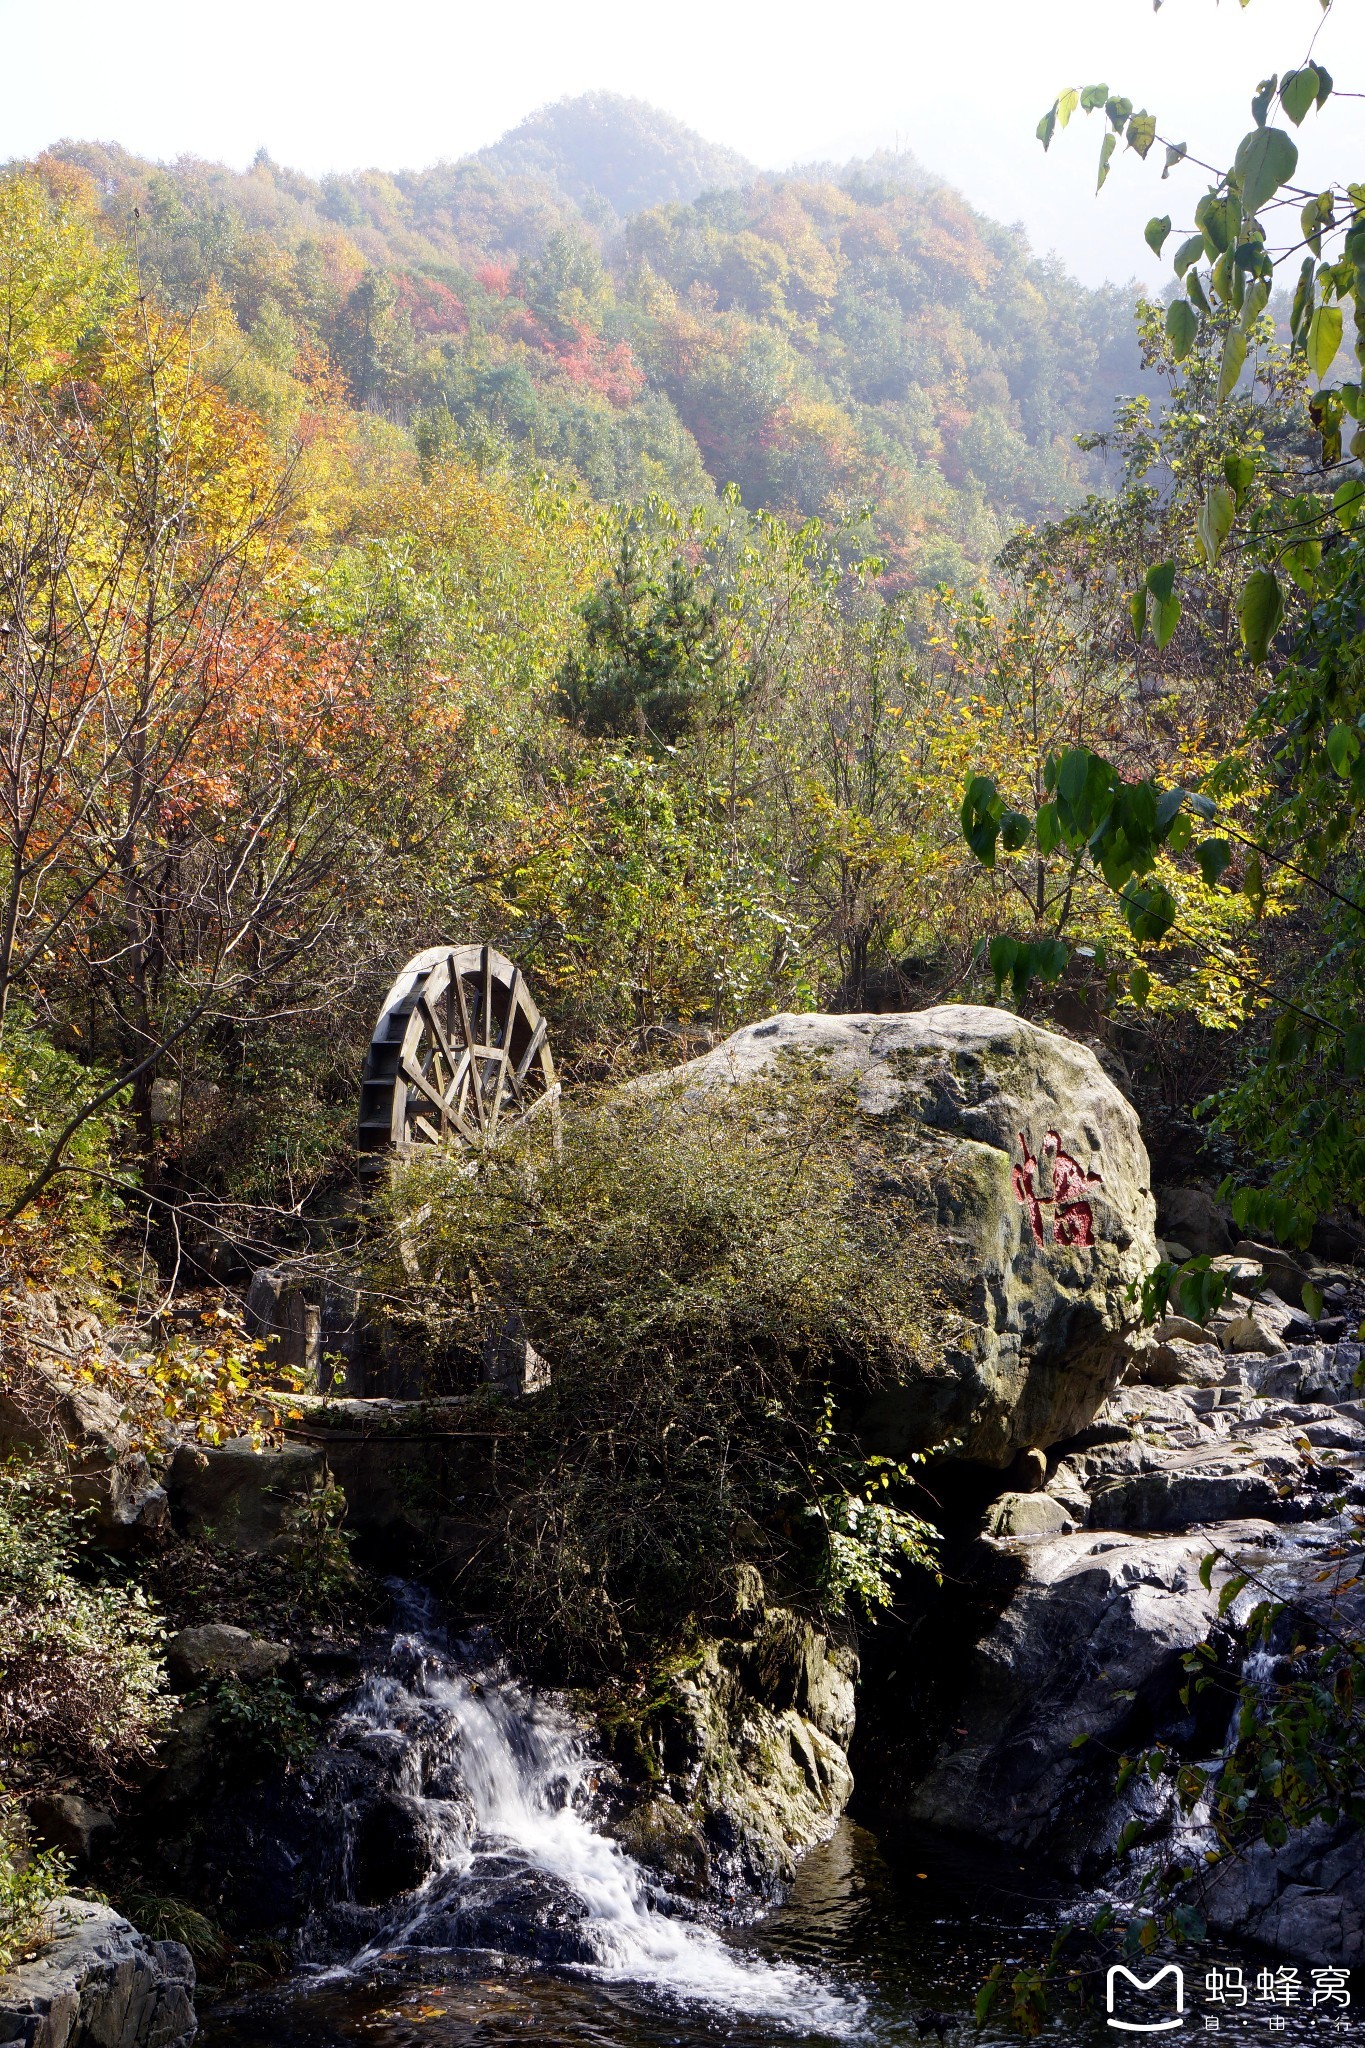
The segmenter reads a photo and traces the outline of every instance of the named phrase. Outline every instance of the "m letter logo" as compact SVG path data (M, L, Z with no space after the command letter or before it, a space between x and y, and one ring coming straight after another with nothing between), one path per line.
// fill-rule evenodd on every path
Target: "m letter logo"
M1142 1980L1124 1966L1114 1965L1108 1969L1106 1983L1107 2026L1121 2031L1144 2034L1165 2031L1182 2026L1184 2013L1184 1983L1181 1967L1169 1964L1156 1972L1150 1980ZM1151 1992L1167 1978L1172 1980L1174 2016L1160 2019L1127 2019L1114 2016L1118 1980L1123 1979L1136 1993Z

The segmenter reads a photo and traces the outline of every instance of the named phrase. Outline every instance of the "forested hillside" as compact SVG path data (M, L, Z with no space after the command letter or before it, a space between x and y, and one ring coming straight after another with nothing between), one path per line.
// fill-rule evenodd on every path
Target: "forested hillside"
M600 95L546 109L477 157L419 172L306 178L260 157L245 174L198 162L156 167L109 146L61 144L52 159L90 173L107 222L135 240L142 275L168 307L182 312L220 289L247 339L238 388L266 383L306 348L327 355L353 404L412 428L423 447L509 444L583 480L598 500L662 491L681 503L706 503L733 482L749 507L840 522L875 506L873 537L903 581L971 580L1012 527L1074 500L1093 471L1073 437L1109 426L1116 397L1141 381L1128 293L1083 291L1029 251L1019 232L986 220L904 157L767 177L643 105Z
M311 180L276 166L155 165L77 141L0 171L0 1970L43 1945L74 1866L156 1938L156 2011L99 1938L118 2048L191 2041L189 1955L235 1996L295 1968L388 2026L393 1940L421 1951L418 2021L493 2018L454 1994L527 1991L537 1957L615 2001L627 1898L649 1996L694 1909L768 1899L868 1782L889 1820L976 1834L1015 1890L1024 1855L1083 1884L1092 1932L1033 1969L1003 1924L985 1982L874 2037L980 2032L998 1996L1033 2040L1082 1956L1149 1959L1215 1934L1339 1964L1363 1919L1365 1372L1365 182L1301 191L1296 133L1337 91L1311 60L1257 87L1244 140L1183 222L1178 178L1145 240L1174 265L1162 304L1084 292L905 159L766 177L636 102L565 101L463 163ZM1100 181L1123 140L1159 182L1188 152L1102 84L1063 92L1036 132L1101 128ZM592 1744L509 1689L504 1648L596 1717ZM580 1845L538 1892L508 1843L565 1838ZM55 2003L40 2006L0 2005L0 2037L29 2040ZM211 2041L359 2039L357 2030L259 2032ZM611 1836L586 1832L598 1775L612 1798ZM478 1977L435 1976L427 1930ZM852 1752L860 1653L872 1733ZM1254 1902L1295 1898L1302 1938ZM791 2039L791 1965L770 2012Z

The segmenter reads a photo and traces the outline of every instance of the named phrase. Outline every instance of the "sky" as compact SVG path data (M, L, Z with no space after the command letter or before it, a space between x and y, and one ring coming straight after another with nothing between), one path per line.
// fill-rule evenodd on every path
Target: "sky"
M277 161L309 171L416 168L482 148L546 101L598 89L644 98L767 169L906 148L994 218L1022 222L1040 252L1056 250L1086 283L1164 275L1142 246L1142 223L1169 210L1181 226L1204 183L1190 172L1161 184L1159 158L1120 153L1101 197L1094 195L1101 117L1076 117L1045 157L1034 133L1038 119L1062 87L1103 81L1157 115L1160 133L1221 165L1249 124L1248 96L1261 76L1299 64L1311 45L1342 87L1365 91L1365 0L1336 0L1325 20L1317 0L1169 0L1155 13L1150 0L863 0L845 8L802 0L689 0L685 9L627 0L479 0L236 0L230 10L187 0L0 0L0 45L9 77L0 102L0 160L32 155L59 138L100 139L161 160L187 154L243 166L263 146ZM1365 173L1365 100L1341 99L1300 131L1300 179L1310 185Z

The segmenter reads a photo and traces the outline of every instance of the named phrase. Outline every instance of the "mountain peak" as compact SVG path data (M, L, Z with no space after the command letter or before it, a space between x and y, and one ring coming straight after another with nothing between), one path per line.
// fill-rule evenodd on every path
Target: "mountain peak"
M705 190L748 184L758 173L739 153L711 143L688 126L646 102L606 92L595 92L560 100L539 109L478 155L477 160L503 175L540 178L580 205L604 200L614 213L623 216L672 201L689 202Z

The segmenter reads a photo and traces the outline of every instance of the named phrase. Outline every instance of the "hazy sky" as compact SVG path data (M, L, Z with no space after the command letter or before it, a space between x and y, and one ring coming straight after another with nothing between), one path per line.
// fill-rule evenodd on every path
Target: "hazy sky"
M1157 114L1161 132L1222 163L1249 122L1249 91L1263 74L1299 63L1321 22L1316 53L1343 86L1365 91L1365 0L1337 0L1324 24L1317 0L1169 0L1155 15L1150 0L826 0L692 0L681 9L621 0L525 0L517 7L464 0L240 0L232 7L173 0L0 0L0 43L9 77L0 118L0 157L32 154L59 137L110 139L155 158L192 154L243 165L263 144L277 160L309 170L416 167L482 147L545 101L598 88L643 97L771 169L900 144L998 218L1023 220L1037 248L1058 248L1087 280L1159 273L1144 261L1140 227L1152 212L1183 214L1176 178L1161 186L1157 161L1120 155L1102 197L1093 198L1100 117L1076 118L1045 158L1032 131L1059 88L1102 80ZM1311 183L1365 164L1365 100L1346 100L1304 124L1302 174Z

